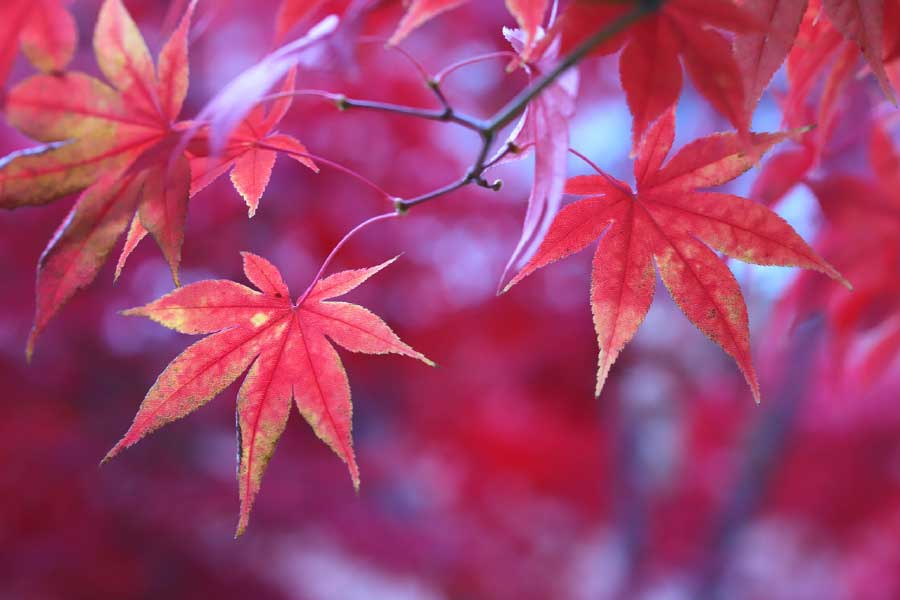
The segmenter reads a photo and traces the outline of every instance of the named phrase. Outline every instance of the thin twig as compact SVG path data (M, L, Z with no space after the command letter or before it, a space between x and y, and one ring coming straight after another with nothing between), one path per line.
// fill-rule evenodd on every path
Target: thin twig
M662 0L639 0L634 8L617 19L585 40L548 72L536 80L512 99L488 121L488 128L496 132L512 121L531 101L559 78L563 74L588 55L598 46L611 38L645 16L654 12L663 4Z
M482 145L476 158L465 177L456 183L412 199L395 201L396 210L404 212L413 206L435 198L473 182L491 189L499 189L499 185L487 184L482 177L483 172L497 160L487 162L490 148L500 130L518 116L533 99L603 42L607 41L633 23L659 9L665 0L639 0L634 8L588 38L569 54L552 69L525 88L493 116L484 123L472 118L472 123L482 137ZM461 116L453 113L457 118Z
M354 109L372 110L392 113L430 120L451 122L456 123L464 127L480 133L485 129L485 124L480 120L464 114L458 114L449 106L443 110L438 111L380 102L353 99L341 95L336 100L339 110Z
M450 109L450 105L440 86L440 80L436 77L432 77L421 63L407 51L398 45L390 44L389 39L376 37L365 36L357 40L361 43L368 43L381 44L385 49L395 51L405 58L417 71L423 82L431 91L444 109Z
M260 98L259 102L265 102L287 97L300 97L307 96L323 98L334 102L339 110L360 109L396 114L427 120L453 122L472 130L480 132L486 127L482 121L464 114L458 114L447 105L443 110L428 109L375 101L349 98L343 94L315 89L301 89L292 91L269 94Z
M432 199L449 193L467 185L471 182L467 176L463 178L427 193L408 199L395 199L394 204L398 214L404 214L409 208L425 202Z
M440 88L440 81L455 70L478 61L508 55L508 52L497 52L461 61L445 68L434 77L428 78L425 68L405 51L400 52L412 62L442 105L444 110L434 110L382 102L349 98L344 95L322 90L309 89L275 93L260 98L261 103L285 97L313 96L332 100L340 110L356 109L377 111L442 122L452 122L478 133L482 141L478 154L464 176L451 183L421 195L406 199L393 197L366 177L338 163L310 154L287 152L292 155L308 157L348 173L368 185L393 202L396 214L404 214L412 207L445 195L472 183L495 191L500 189L501 182L488 183L482 176L485 171L511 152L521 150L509 145L489 160L489 152L499 132L523 111L528 104L562 75L584 58L598 46L643 17L657 11L665 0L636 0L634 8L586 39L549 71L536 79L486 121L457 112L452 108ZM583 154L575 154L587 161Z

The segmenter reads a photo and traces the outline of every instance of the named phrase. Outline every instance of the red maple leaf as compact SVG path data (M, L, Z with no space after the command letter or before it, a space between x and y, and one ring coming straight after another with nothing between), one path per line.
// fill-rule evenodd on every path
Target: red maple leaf
M649 125L678 100L682 86L682 61L699 92L740 131L747 132L749 125L741 70L733 54L730 40L715 29L737 32L756 32L764 30L764 25L750 13L729 0L671 0L663 3L659 9L600 47L599 52L612 53L624 45L619 62L621 83L633 118L633 144L635 148ZM563 11L551 34L562 36L564 51L612 23L627 11L627 4L595 2L588 0L576 0Z
M885 71L883 56L884 52L885 0L822 0L822 7L834 27L849 41L853 42L859 47L876 77L885 95L896 105L896 99ZM892 24L888 23L889 27L897 27L896 23ZM817 2L812 2L810 8L814 8ZM896 11L891 11L892 15L896 15Z
M831 172L821 179L808 181L828 221L819 235L818 246L823 254L853 280L856 290L849 298L806 278L799 279L786 296L793 313L805 317L824 309L830 321L830 348L832 375L837 377L848 370L857 372L859 384L868 385L876 382L896 358L900 343L900 277L900 203L896 191L900 185L900 154L885 123L881 121L874 123L869 141L869 157L874 178ZM854 355L861 356L857 364L848 359Z
M766 25L765 30L739 32L734 39L735 56L742 73L744 83L746 119L749 121L763 93L768 86L773 76L783 63L791 49L798 34L806 8L806 0L748 0L741 5L747 12Z
M230 171L231 180L235 188L247 203L250 217L254 216L261 198L268 184L278 151L283 152L303 165L318 173L318 166L307 156L308 152L305 146L292 136L277 132L276 128L291 107L293 97L288 94L294 90L296 70L291 69L280 91L284 96L275 100L267 111L264 105L257 105L233 132L221 156L217 157L200 156L191 161L192 180L191 191L192 196L210 184L221 175Z
M804 181L810 172L827 161L839 161L843 152L844 141L836 138L836 129L849 109L843 101L848 86L856 80L859 51L854 43L845 41L827 19L821 18L818 4L814 3L806 12L798 29L795 42L787 59L788 90L781 102L783 109L783 123L788 127L795 128L815 123L816 127L799 137L800 147L786 149L771 157L763 167L751 193L754 198L770 205L778 201L795 185ZM827 70L827 74L820 83L822 72ZM750 51L753 42L743 49Z
M190 180L187 155L171 156L180 136L177 119L188 89L188 31L195 1L191 3L179 26L161 50L156 67L137 27L120 0L106 0L100 11L93 38L98 66L112 86L81 72L33 76L11 90L6 107L9 121L25 134L48 145L6 157L0 169L0 206L7 208L45 204L73 192L84 191L48 245L38 264L36 319L26 348L30 357L37 336L68 298L93 280L133 214L138 213L141 225L153 235L168 261L177 283Z
M590 197L564 207L535 255L506 289L541 267L572 254L601 239L593 260L591 302L600 350L597 394L602 388L610 368L625 344L632 338L649 309L654 291L654 261L661 277L680 309L699 329L734 358L750 386L755 399L759 401L759 387L751 359L747 309L736 279L710 246L731 257L754 264L806 267L842 280L838 272L814 252L785 221L765 207L742 197L697 189L721 185L751 168L767 150L789 134L751 134L747 141L734 134L716 134L690 143L663 165L674 139L674 109L670 109L653 125L641 142L633 169L638 191L598 170L598 175L574 177L567 182L566 193Z
M44 72L56 72L64 70L74 55L77 45L78 35L76 23L71 15L65 8L66 0L5 0L0 8L0 87L4 84L20 47L23 53L34 66Z
M767 31L736 36L737 54L747 77L748 90L755 94L777 68L788 49L789 94L785 102L785 113L789 115L803 105L824 71L831 69L829 76L832 81L836 80L835 70L853 68L861 51L887 98L896 104L896 100L885 65L900 54L900 6L897 0L815 0L794 2L787 0L752 0L746 4L746 8L768 23ZM845 51L836 59L832 58L843 45ZM798 15L803 15L798 24Z
M191 182L190 191L191 198L224 174L230 172L232 184L248 205L249 217L253 217L269 181L278 152L284 153L315 172L319 170L308 154L306 147L294 137L279 132L274 129L289 111L293 97L286 95L277 99L268 110L261 104L253 108L232 134L221 156L211 155L208 150L208 128L203 128L195 134L191 143L191 149L201 148L202 152L190 159ZM142 223L139 215L134 216L116 266L115 279L119 277L130 255L149 233ZM287 94L294 89L296 69L291 69L280 92Z
M359 487L359 473L352 446L351 427L352 406L347 376L331 341L351 351L373 354L396 353L434 364L400 340L378 316L355 304L329 301L352 290L397 259L370 268L339 272L319 281L294 304L279 271L269 261L249 253L243 253L244 274L260 291L226 280L207 280L185 286L145 306L125 311L126 315L143 316L184 334L212 334L192 345L169 364L145 397L129 430L107 455L104 462L151 432L198 409L249 369L238 394L240 517L236 535L243 533L264 471L287 422L292 399L314 431L347 464L354 486Z

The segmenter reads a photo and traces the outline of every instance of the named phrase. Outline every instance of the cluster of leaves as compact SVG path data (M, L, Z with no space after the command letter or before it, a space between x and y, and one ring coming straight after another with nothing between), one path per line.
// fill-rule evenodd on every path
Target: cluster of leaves
M736 280L715 250L748 263L804 267L847 281L769 207L798 182L810 184L833 222L822 248L845 246L840 221L863 218L834 191L865 188L874 211L896 211L896 201L886 192L896 183L897 159L885 125L871 139L879 183L811 179L829 149L843 87L857 75L862 56L888 100L894 101L895 64L900 58L900 4L895 0L799 0L568 2L556 18L548 0L506 0L506 6L520 29L505 31L518 56L509 67L525 69L533 81L522 100L486 123L462 121L483 134L484 150L461 185L478 181L486 168L533 150L536 167L522 234L506 269L516 273L505 290L536 270L600 240L592 267L591 305L600 349L598 395L614 361L641 324L652 302L656 269L684 315L737 362L758 402L761 394L751 358L747 308ZM143 37L120 0L104 0L92 38L97 64L106 81L65 69L75 48L75 25L58 0L38 3L12 2L0 9L7 29L0 38L0 76L6 76L18 46L41 72L10 88L4 105L7 122L43 145L11 154L0 163L0 208L39 206L76 193L81 195L39 259L34 326L26 347L30 358L39 334L67 300L96 277L119 238L128 231L116 268L117 279L136 244L150 234L166 258L177 286L189 200L226 172L254 216L279 152L317 172L316 160L298 140L276 129L291 108L300 53L316 43L353 36L355 24L379 10L358 2L284 0L277 17L278 40L303 23L330 14L301 38L278 49L223 89L196 118L180 120L189 85L188 48L195 2L191 2L154 63ZM352 449L349 385L330 340L352 351L401 354L430 362L401 341L378 317L355 305L325 301L348 292L388 264L318 279L294 303L278 271L261 257L244 254L245 275L260 291L225 281L197 282L127 314L145 316L182 333L211 334L174 359L147 395L132 426L109 457L159 427L198 408L250 368L238 397L241 516L238 532L243 531L266 463L285 425L292 398L315 431L347 464L355 485L360 481ZM590 53L609 54L620 50L620 80L632 117L635 189L604 172L566 180L570 120L574 117L579 77L571 65ZM681 60L700 95L736 129L695 140L666 161L675 137L675 111L683 84ZM752 116L772 77L786 60L789 86L784 102L785 133L751 133ZM706 189L726 184L758 163L771 147L790 138L801 142L770 160L752 195L765 203ZM463 4L465 0L413 0L389 41L396 45L429 20ZM867 293L893 298L896 278L844 273L866 283ZM896 227L872 247L885 252L884 271L896 272ZM521 120L493 160L485 160L496 133L521 111ZM840 309L836 320L848 331L864 320L858 301ZM882 366L900 344L900 334L887 334L870 362ZM441 120L460 119L448 104L438 115L406 108L406 113ZM560 210L564 194L588 196ZM396 206L404 208L442 194L434 193ZM812 90L821 88L819 103L811 107ZM844 291L828 291L843 306ZM264 96L280 80L279 92Z

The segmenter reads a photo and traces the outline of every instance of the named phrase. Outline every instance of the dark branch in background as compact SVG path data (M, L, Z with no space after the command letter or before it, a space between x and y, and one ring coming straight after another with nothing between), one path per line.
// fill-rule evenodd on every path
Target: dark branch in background
M795 424L797 414L807 394L817 348L824 331L823 317L813 317L799 327L787 360L792 366L791 377L784 377L774 401L760 417L755 427L748 436L744 458L735 485L718 518L713 523L713 532L697 576L695 592L691 597L701 600L718 600L724 597L723 583L737 539L747 523L761 507L791 431Z

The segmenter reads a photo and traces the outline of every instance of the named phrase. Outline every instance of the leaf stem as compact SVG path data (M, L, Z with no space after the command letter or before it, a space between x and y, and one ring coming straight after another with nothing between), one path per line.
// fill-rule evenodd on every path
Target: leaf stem
M330 159L315 154L286 149L260 141L255 143L255 147L282 153L296 157L308 158L318 163L319 162L344 173L356 179L380 194L382 196L389 199L394 197L372 180L351 168Z
M302 304L310 294L337 253L348 241L352 237L357 233L366 227L374 223L400 216L399 212L391 212L375 216L368 219L359 224L348 232L334 247L326 258L310 284L294 305L295 308L301 306Z
M632 196L633 194L632 190L623 184L623 183L611 176L603 170L595 163L583 154L573 148L569 148L567 151L580 159L592 168L612 185L623 192L627 196Z
M573 148L568 148L568 152L575 156L581 160L587 165L593 169L599 174L604 174L604 171L594 162L585 155L579 151Z
M362 36L357 39L357 43L362 44L373 44L380 45L384 50L396 52L404 58L407 62L411 64L423 80L426 85L432 78L424 67L421 62L416 59L412 54L400 46L389 43L389 39L375 36Z
M507 50L508 51L498 51L476 56L453 63L442 69L433 77L433 81L440 83L448 76L459 69L480 62L493 59L506 57L514 60L518 56L515 52Z

